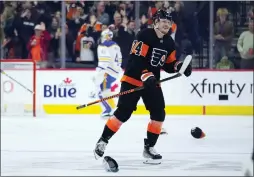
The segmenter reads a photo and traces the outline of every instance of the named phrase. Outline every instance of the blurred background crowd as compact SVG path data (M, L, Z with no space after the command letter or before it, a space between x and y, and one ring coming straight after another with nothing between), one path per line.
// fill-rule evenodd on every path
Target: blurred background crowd
M197 1L89 1L27 1L23 2L19 1L0 1L0 7L1 25L0 32L1 54L1 59L32 59L39 63L42 68L87 68L96 67L98 62L96 54L96 48L100 41L100 32L107 28L112 30L114 34L113 40L117 42L121 49L123 57L122 69L127 65L131 45L136 33L140 30L152 27L151 17L159 7L171 12L174 22L170 32L175 41L176 47L176 55L177 59L182 60L187 54L192 54L194 59L192 64L194 68L240 69L254 69L253 40L253 24L254 4L250 1L217 1L213 2Z

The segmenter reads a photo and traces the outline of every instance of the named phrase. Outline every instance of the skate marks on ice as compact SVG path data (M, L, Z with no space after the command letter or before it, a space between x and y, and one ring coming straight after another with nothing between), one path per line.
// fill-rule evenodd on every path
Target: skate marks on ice
M53 176L55 175L59 176L86 175L97 175L99 171L105 173L104 169L101 162L95 160L93 154L83 151L23 151L2 151L2 155L1 159L6 163L1 163L1 175L7 176L12 175L26 175L24 176L31 175L35 176L40 175Z
M170 175L184 175L188 174L193 175L205 174L214 175L241 175L242 165L239 161L239 156L249 156L249 154L210 154L204 153L198 154L194 153L182 153L178 152L172 153L163 153L163 157L164 159L160 165L153 165L143 164L143 160L141 153L129 152L125 152L124 156L120 152L110 155L119 163L119 172L113 175ZM50 151L2 151L2 160L9 158L7 162L1 164L2 171L1 175L79 175L112 175L112 173L106 173L102 165L102 160L95 160L92 153L85 151Z
M113 157L119 163L119 172L112 175L128 175L160 176L164 175L171 176L201 175L206 176L242 176L241 168L245 159L249 159L251 155L249 152L253 149L253 119L237 117L197 117L193 118L186 116L167 119L164 125L169 134L161 137L156 146L156 150L163 156L163 162L159 165L153 165L143 164L143 159L142 155L143 147L143 140L148 120L143 117L136 117L127 123L112 140L108 147L105 155ZM27 119L21 118L5 119L1 119L1 175L13 175L36 176L40 175L49 176L104 176L113 174L105 172L102 164L102 160L94 160L93 150L96 142L106 122L96 117L80 117L64 117L50 118ZM200 126L207 134L207 138L200 141L192 138L190 134L191 127ZM87 126L87 120L94 126ZM131 136L136 138L130 139Z
M173 152L171 153L162 153L163 157L162 163L159 165L151 165L143 164L142 157L141 157L137 161L137 157L141 154L137 154L131 158L130 157L125 161L126 157L118 155L114 159L118 161L119 167L123 170L129 170L133 171L137 170L152 171L152 172L156 171L159 173L163 171L166 172L175 171L179 171L179 175L181 175L181 171L198 172L202 171L203 172L219 172L217 171L224 172L241 172L242 168L242 164L239 160L239 155L241 156L246 155L244 156L249 156L249 154L223 154L225 155L219 154L214 154L199 153L201 154L193 153L189 153Z

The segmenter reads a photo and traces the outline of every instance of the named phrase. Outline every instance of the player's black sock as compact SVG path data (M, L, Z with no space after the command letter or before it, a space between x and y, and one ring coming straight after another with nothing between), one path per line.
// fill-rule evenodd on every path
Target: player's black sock
M109 140L118 130L122 124L122 122L118 120L115 116L112 116L112 117L108 119L103 131L102 135L102 139L103 138L107 140Z
M103 132L101 137L107 140L108 140L116 133L110 129L109 129L107 125L105 125Z
M152 133L148 131L147 132L147 139L148 143L152 148L156 143L158 139L159 135L159 134Z

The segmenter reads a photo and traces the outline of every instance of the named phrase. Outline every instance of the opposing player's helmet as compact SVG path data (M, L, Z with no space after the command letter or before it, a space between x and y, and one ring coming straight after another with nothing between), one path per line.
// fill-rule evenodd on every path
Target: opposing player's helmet
M156 20L165 19L172 21L172 17L170 13L164 10L160 9L158 10L157 11L153 16L152 19L153 19L153 23L155 23Z
M102 30L101 37L102 42L103 41L107 40L111 40L113 37L113 32L111 30L107 29L106 28L103 32Z

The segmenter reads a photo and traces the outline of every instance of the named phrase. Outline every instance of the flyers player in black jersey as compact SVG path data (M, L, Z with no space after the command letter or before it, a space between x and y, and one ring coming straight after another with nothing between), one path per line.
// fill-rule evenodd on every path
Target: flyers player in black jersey
M96 159L103 156L107 144L110 138L117 132L121 125L129 119L134 111L140 98L142 98L147 110L150 112L150 121L147 128L147 138L144 139L144 148L143 155L146 159L145 163L150 163L159 164L163 156L155 152L154 147L160 134L163 122L165 118L165 103L161 87L157 83L160 79L160 70L162 69L169 73L174 73L179 71L183 63L175 60L175 48L173 39L167 34L170 28L172 21L170 14L163 10L158 10L153 17L154 28L141 30L137 35L136 38L133 42L128 63L123 78L122 76L121 92L144 85L145 89L125 95L119 97L117 108L113 116L109 118L105 126L102 134L96 145L94 152ZM187 76L191 75L192 70L191 66L188 66L184 74Z

